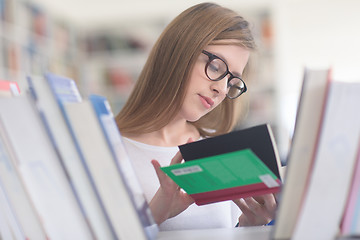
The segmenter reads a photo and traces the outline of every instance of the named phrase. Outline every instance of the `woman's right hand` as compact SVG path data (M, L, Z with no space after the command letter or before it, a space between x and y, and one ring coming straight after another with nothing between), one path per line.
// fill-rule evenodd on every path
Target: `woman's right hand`
M241 216L239 218L239 226L250 226L265 225L269 223L275 217L275 213L277 205L276 199L274 194L265 194L265 195L254 197L248 197L246 198L233 200L234 203L239 207L242 212Z
M154 218L157 224L160 224L169 218L176 216L190 206L194 201L190 196L186 193L169 177L160 169L161 166L157 160L152 160L151 162L155 170L160 183L160 187L159 188L152 199L149 204L151 210ZM172 158L170 165L180 163L183 159L180 151Z

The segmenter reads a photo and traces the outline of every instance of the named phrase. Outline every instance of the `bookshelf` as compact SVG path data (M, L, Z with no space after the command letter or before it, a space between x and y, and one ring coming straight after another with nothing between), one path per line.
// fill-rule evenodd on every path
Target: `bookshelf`
M26 84L26 76L29 74L42 74L49 71L68 76L74 79L79 79L79 74L77 65L81 56L78 47L79 43L76 28L60 19L55 19L47 14L41 7L29 1L23 0L1 0L0 15L0 78L18 82L20 89L25 88Z
M265 8L260 8L246 11L242 11L247 14L243 16L248 19L257 45L257 50L252 55L249 63L250 71L248 78L246 82L249 90L249 111L245 119L238 125L241 127L264 123L265 121L276 127L277 123L276 114L276 81L274 71L275 67L274 58L274 50L273 41L274 43L272 13L271 9Z
M94 93L107 96L115 114L120 111L130 93L133 86L142 68L145 63L152 46L161 32L165 27L166 21L160 17L149 21L141 20L129 23L118 23L113 26L108 26L80 31L81 47L81 51L83 55L83 63L81 69L81 87L85 94L89 94Z
M81 92L87 95L94 93L107 96L115 114L120 111L128 96L145 62L151 48L162 31L171 19L169 16L157 16L157 18L137 20L129 22L118 22L111 26L102 26L86 29L82 29L62 19L56 19L45 11L42 7L28 0L0 0L1 4L0 45L0 78L17 81L22 90L26 85L26 74L41 74L48 71L74 79L77 83ZM270 123L274 130L276 139L280 140L276 115L277 103L276 83L274 75L274 58L272 13L270 8L253 7L249 9L238 9L251 24L258 46L258 51L254 54L252 64L252 74L246 79L249 91L244 101L249 105L245 108L249 110L243 120L238 124L237 128L242 128L263 123ZM278 140L280 153L286 152Z

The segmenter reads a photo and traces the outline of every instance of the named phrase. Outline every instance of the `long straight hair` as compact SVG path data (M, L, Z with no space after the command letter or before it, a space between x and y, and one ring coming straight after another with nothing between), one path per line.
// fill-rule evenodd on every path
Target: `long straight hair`
M167 125L179 112L187 90L189 77L195 63L204 47L212 44L216 44L217 40L235 39L241 47L251 50L256 47L247 21L231 10L212 3L201 3L189 8L176 17L164 30L152 49L133 90L126 103L116 118L117 125L121 132L127 134L149 133L160 129ZM212 111L201 118L197 121L192 123L204 137L221 134L230 131L237 122L235 107L239 99L231 100L227 98Z

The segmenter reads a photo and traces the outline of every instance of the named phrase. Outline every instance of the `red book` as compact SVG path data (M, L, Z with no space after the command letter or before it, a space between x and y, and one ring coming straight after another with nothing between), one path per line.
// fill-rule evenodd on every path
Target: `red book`
M10 96L19 95L20 93L20 89L17 83L18 82L4 80L0 80L0 96Z

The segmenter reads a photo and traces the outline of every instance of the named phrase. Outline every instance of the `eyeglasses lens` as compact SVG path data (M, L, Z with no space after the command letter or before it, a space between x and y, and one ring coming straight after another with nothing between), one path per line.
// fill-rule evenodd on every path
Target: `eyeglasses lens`
M211 80L219 80L223 78L227 71L227 67L225 63L222 60L218 59L214 59L208 63L206 70L206 72L208 76Z
M246 88L244 83L241 79L237 78L232 78L228 84L229 88L227 95L230 98L235 98L242 94L245 90Z

